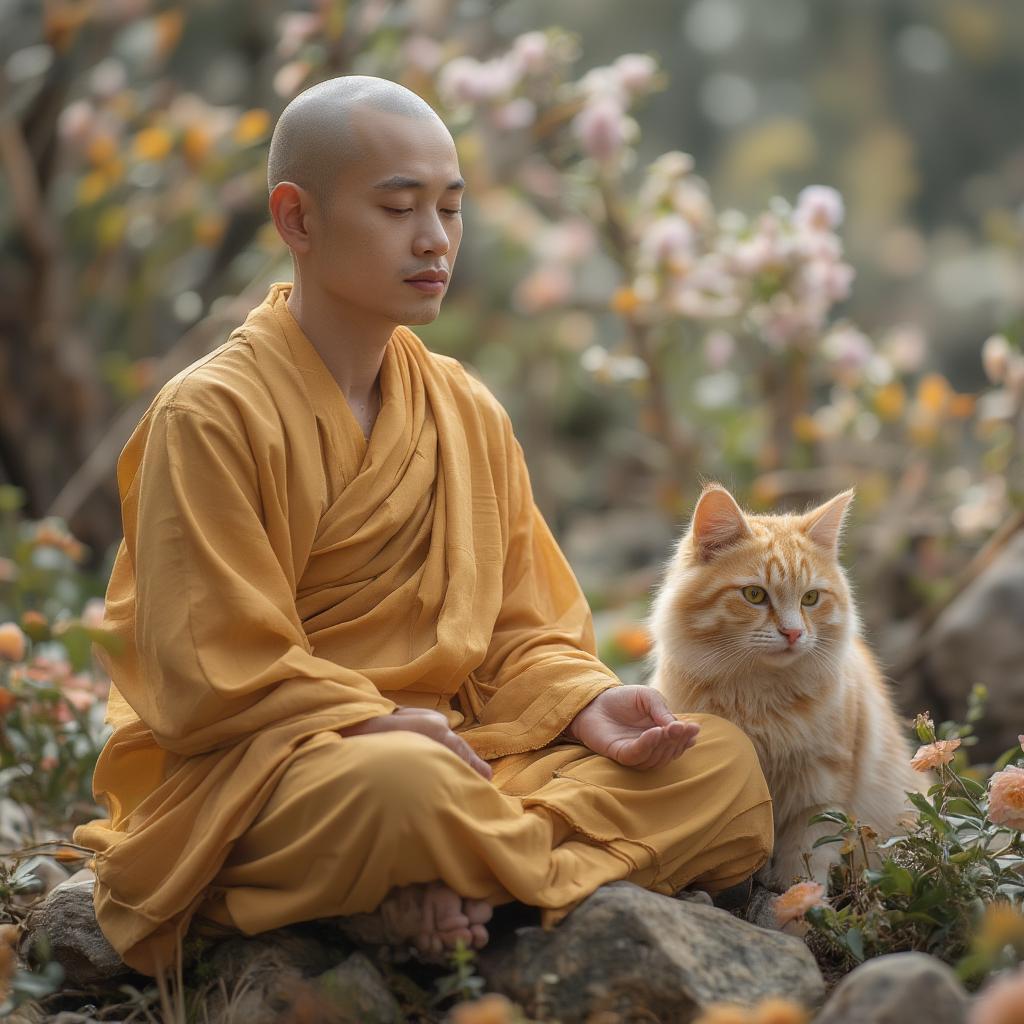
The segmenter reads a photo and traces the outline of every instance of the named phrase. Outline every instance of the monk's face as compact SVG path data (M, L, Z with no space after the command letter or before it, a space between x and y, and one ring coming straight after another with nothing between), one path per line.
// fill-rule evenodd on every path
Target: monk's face
M316 285L356 315L397 324L422 324L435 319L448 286L462 236L461 194L461 178L456 149L450 133L438 119L419 120L363 107L350 115L357 153L334 174L322 209L315 206L309 222L311 246L303 283L308 288L310 272ZM435 271L441 282L413 284L410 278Z

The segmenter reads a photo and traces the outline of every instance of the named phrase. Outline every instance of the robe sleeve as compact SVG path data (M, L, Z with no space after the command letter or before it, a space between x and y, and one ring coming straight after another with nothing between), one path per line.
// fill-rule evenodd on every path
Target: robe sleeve
M597 657L591 610L577 580L534 501L525 459L506 414L502 416L507 464L509 540L503 570L502 603L485 658L460 693L477 722L459 733L482 757L491 759L511 753L540 749L558 738L579 711L604 690L622 683Z
M288 528L286 488L254 454L244 431L231 417L168 402L151 410L149 428L136 443L143 445L137 468L122 500L127 551L134 570L124 593L108 594L108 615L125 642L121 653L97 651L119 692L164 749L186 756L207 753L292 719L316 716L337 730L396 709L366 676L314 655L295 604L295 580L301 572Z

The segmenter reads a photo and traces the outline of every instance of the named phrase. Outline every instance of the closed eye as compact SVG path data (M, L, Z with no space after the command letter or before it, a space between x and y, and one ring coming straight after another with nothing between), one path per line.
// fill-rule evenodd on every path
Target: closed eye
M412 212L412 208L393 208L385 207L384 210L397 214L403 214ZM442 212L451 215L458 215L462 213L461 209L442 209Z

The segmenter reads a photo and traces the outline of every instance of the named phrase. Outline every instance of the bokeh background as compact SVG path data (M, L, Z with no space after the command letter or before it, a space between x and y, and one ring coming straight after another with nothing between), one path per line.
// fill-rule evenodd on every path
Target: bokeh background
M1004 560L1021 528L1024 299L1024 8L1013 0L418 0L190 0L1 0L0 26L0 485L9 485L9 539L23 519L51 531L24 556L38 573L73 568L57 600L74 611L101 596L121 531L115 470L118 453L160 384L223 341L274 280L289 279L291 263L266 214L265 154L276 115L298 91L325 78L352 72L390 77L426 97L452 127L466 180L465 241L441 317L418 331L430 346L466 361L506 404L528 457L537 498L593 603L603 655L629 680L642 678L647 600L704 479L722 480L749 509L801 509L852 485L858 490L845 552L868 632L910 711L961 712L972 684L1002 685L1016 627L988 649L998 664L928 664L936 624L982 570ZM34 607L30 590L2 590L2 619ZM996 609L1015 616L1024 606L1019 588Z

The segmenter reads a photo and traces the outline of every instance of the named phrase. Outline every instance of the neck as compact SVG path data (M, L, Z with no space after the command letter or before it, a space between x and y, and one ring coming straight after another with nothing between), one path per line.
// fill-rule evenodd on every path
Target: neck
M328 368L354 412L371 410L376 401L378 380L384 354L396 324L366 315L340 304L321 291L303 287L300 274L296 271L294 283L286 304L289 310Z

